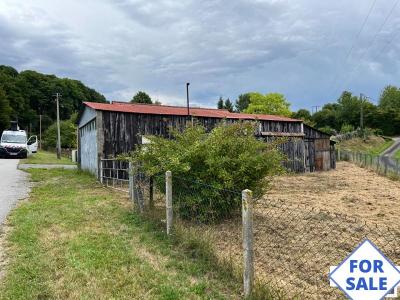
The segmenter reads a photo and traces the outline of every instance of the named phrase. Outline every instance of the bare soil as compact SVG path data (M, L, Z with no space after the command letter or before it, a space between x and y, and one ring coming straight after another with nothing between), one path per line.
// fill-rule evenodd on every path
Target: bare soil
M400 222L398 218L400 207L400 183L378 175L373 172L345 162L339 162L335 171L283 176L274 180L272 190L264 197L256 201L254 216L254 237L256 278L274 289L275 298L340 299L344 296L337 288L330 287L328 277L329 267L338 264L360 243L367 237L378 246L395 264L400 265ZM240 219L208 227L218 254L222 257L230 259L241 265L242 261L242 254L240 238L241 230Z

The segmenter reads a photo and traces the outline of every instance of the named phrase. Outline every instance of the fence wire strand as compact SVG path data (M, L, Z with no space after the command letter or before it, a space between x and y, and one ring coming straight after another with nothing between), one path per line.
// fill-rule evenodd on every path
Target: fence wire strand
M337 288L330 287L328 276L330 266L338 265L357 245L367 238L377 245L396 265L400 265L400 227L395 223L391 228L374 225L343 214L334 213L306 206L290 204L278 198L267 195L254 202L254 255L255 279L261 286L267 286L271 299L345 299L344 294ZM189 178L172 175L172 190L174 225L187 231L194 237L208 242L220 260L228 263L240 271L243 263L242 218L241 214L242 196L240 191L223 189ZM166 222L165 186L166 178L164 174L149 177L138 168L133 168L131 185L135 206L162 223ZM119 165L111 163L103 170L105 179L118 177L129 188L129 172L127 163ZM371 161L368 156L358 156L360 162ZM111 166L117 166L116 170L106 173Z

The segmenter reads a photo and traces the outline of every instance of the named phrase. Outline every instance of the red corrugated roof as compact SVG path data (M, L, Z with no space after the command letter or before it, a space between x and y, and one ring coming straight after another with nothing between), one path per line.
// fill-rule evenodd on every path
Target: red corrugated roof
M120 112L144 114L166 115L187 116L187 107L145 104L138 104L118 102L113 102L112 104L106 103L84 102L84 104L93 109L98 110ZM191 116L198 117L223 118L232 119L255 120L285 121L290 122L300 122L302 121L291 118L273 115L256 114L234 113L229 112L228 110L220 109L202 108L190 107L189 111Z

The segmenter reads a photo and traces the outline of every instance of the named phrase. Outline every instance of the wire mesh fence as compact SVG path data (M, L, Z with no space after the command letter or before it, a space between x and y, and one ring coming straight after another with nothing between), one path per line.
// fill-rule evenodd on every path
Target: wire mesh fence
M254 265L254 278L258 287L265 287L265 292L261 294L261 299L344 299L344 294L338 289L330 286L328 275L331 266L337 265L360 243L367 238L377 245L396 265L400 265L400 228L396 223L390 228L364 222L343 214L338 214L305 206L290 204L278 198L266 196L256 200L250 212L247 207L250 203L243 204L243 192L224 189L191 178L175 176L170 177L163 174L148 176L138 168L132 167L130 173L128 164L128 188L130 196L138 210L163 224L167 233L172 233L179 228L189 232L191 237L209 243L218 258L243 274L246 292L246 278L252 282ZM103 177L116 177L117 168L112 176L108 175Z
M360 166L366 168L376 171L379 174L392 177L400 178L400 160L398 159L387 156L374 155L366 153L346 151L344 150L337 150L337 157L338 161L347 161L355 163Z
M304 206L291 206L278 199L263 198L258 201L255 207L254 224L255 252L255 270L256 278L267 284L271 289L274 299L341 299L345 296L336 288L330 287L328 276L330 266L338 265L354 248L366 238L370 239L391 259L397 264L400 264L400 248L398 242L400 235L400 228L394 224L393 228L378 227L373 224L369 224L342 214L337 214Z

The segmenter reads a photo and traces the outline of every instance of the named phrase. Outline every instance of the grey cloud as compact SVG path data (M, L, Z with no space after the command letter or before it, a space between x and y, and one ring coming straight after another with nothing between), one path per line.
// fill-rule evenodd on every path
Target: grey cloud
M333 79L338 77L336 89L349 88L357 92L362 91L376 97L383 85L395 81L399 74L397 54L400 36L395 40L393 36L400 24L399 7L371 47L371 39L393 3L378 2L349 59L345 59L370 5L369 1L319 1L315 0L283 1L243 1L202 1L186 0L180 1L164 0L156 1L134 0L73 1L60 4L43 0L34 5L26 5L24 25L11 22L13 12L0 12L0 63L10 64L20 68L31 67L39 70L80 79L114 99L128 100L131 94L141 89L175 103L184 100L184 82L191 81L191 93L193 100L204 105L214 105L219 95L233 99L242 92L253 91L267 92L272 91L283 92L293 103L295 108L320 105L335 98ZM66 12L66 16L57 22L51 16L57 6L72 4L94 14L84 14L77 20ZM384 53L379 53L386 42L393 41ZM80 22L78 29L74 22Z

